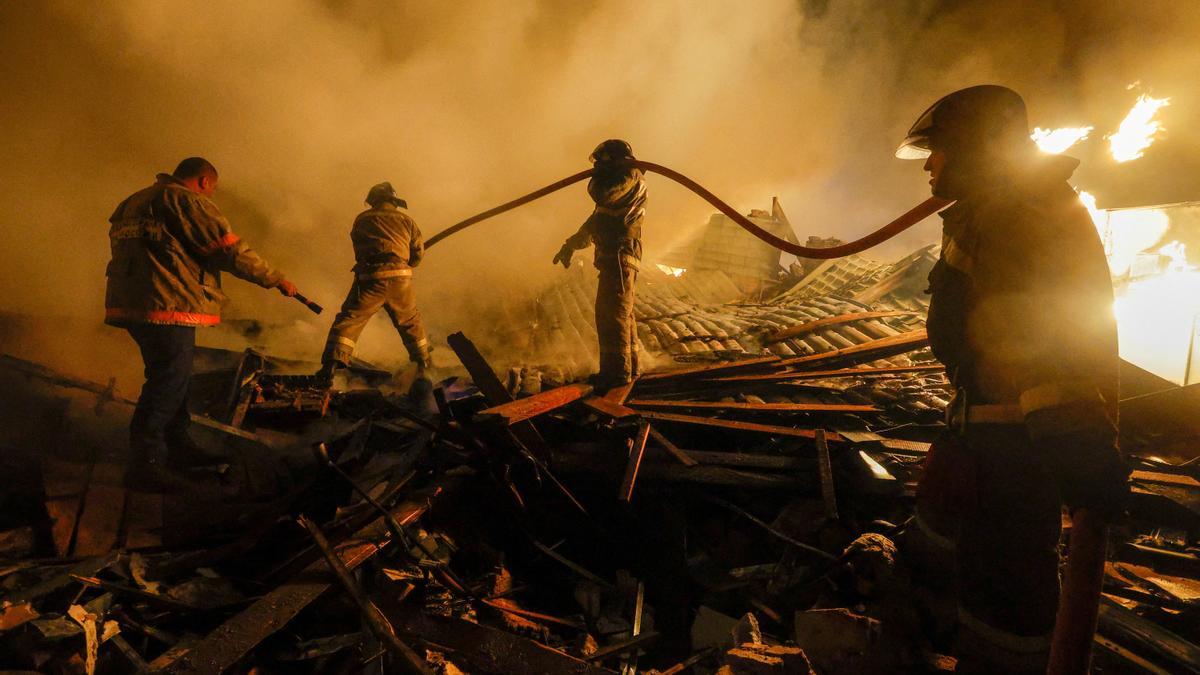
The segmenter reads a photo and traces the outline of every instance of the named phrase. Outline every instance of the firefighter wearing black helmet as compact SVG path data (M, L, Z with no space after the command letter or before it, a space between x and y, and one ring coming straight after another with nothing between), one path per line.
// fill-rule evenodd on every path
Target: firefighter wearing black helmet
M596 170L588 184L588 193L596 205L594 210L577 232L566 240L552 261L569 268L574 251L594 245L594 264L599 271L595 315L600 357L600 369L596 379L599 388L608 388L630 382L638 373L637 337L634 313L634 288L642 255L641 232L647 192L643 172L626 163L634 158L631 146L623 140L611 139L600 144L590 156Z
M1099 235L1068 180L1079 162L1073 158L1040 153L1030 139L1024 102L1016 92L1001 86L981 85L948 94L921 115L896 154L905 159L924 158L933 194L956 202L944 212L942 255L930 274L928 331L934 355L944 363L957 392L947 416L949 432L933 445L918 496L916 538L927 553L941 548L957 574L958 673L1045 672L1057 607L1061 504L1116 517L1128 491L1128 471L1117 450L1116 413L1119 362L1110 276Z
M405 200L399 198L390 183L384 182L371 187L365 200L370 208L357 216L351 230L351 238L356 260L353 272L355 277L348 295L330 330L322 358L321 376L327 378L332 376L336 368L348 365L358 339L369 320L382 308L386 312L401 337L410 359L422 370L430 366L430 347L416 303L415 293L412 283L413 269L420 263L424 252L423 238L415 222L401 209L408 208Z

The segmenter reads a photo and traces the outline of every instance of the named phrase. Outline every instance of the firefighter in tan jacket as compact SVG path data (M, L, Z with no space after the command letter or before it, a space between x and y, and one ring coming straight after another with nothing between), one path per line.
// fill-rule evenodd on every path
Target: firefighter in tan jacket
M295 296L296 288L238 237L211 198L217 187L218 173L209 161L195 157L183 160L171 175L159 174L155 183L126 198L113 212L109 234L112 257L107 269L106 323L126 329L137 343L144 361L146 379L130 424L131 461L125 482L134 489L161 490L179 486L179 477L164 466L170 451L172 463L194 465L212 461L188 437L188 394L197 327L219 324L222 301L220 273L224 271L267 288L277 288L284 296Z
M641 233L647 195L646 185L642 170L624 164L634 158L631 147L625 140L611 139L600 144L590 155L596 169L586 188L595 205L594 211L574 235L566 240L552 261L570 267L574 251L594 245L594 264L599 273L595 310L595 320L598 337L600 361L596 384L600 390L628 383L639 374L636 325L634 313L635 295L634 288L642 255Z
M330 330L322 359L321 377L331 378L337 368L347 366L362 332L369 320L382 308L386 312L402 339L410 359L422 371L431 366L430 347L417 306L412 280L413 270L420 262L424 252L423 238L415 222L402 209L408 206L397 194L389 182L384 182L371 188L365 201L371 208L357 215L351 230L351 238L356 260L353 270L355 277L347 297Z

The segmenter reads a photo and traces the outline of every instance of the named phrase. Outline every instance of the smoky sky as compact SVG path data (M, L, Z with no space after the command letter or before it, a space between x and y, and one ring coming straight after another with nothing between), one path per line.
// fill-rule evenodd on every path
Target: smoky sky
M102 316L107 219L116 203L189 155L204 155L218 166L223 180L216 199L245 239L330 311L316 318L276 294L228 279L229 315L293 326L294 351L315 354L350 281L349 226L370 184L390 180L427 236L458 220L583 168L590 150L605 137L627 138L639 156L683 171L741 209L766 208L778 194L802 241L810 234L855 238L928 196L920 164L895 160L891 153L915 117L933 100L957 88L987 82L1009 85L1025 95L1035 126L1095 125L1093 137L1073 153L1084 162L1074 181L1109 207L1200 199L1200 133L1197 129L1200 5L1192 0L1111 2L897 0L613 1L377 2L372 0L169 3L146 0L95 2L4 3L0 8L0 309L96 320ZM580 186L458 235L432 249L417 275L418 296L436 337L471 324L488 306L528 295L555 275L549 259L591 210ZM711 208L677 186L652 175L645 233L646 256L650 261L706 221ZM1119 166L1107 157L1104 140L1141 92L1173 99L1160 115L1167 130L1142 160ZM872 254L893 259L938 237L936 218ZM390 329L371 326L363 343L400 351Z

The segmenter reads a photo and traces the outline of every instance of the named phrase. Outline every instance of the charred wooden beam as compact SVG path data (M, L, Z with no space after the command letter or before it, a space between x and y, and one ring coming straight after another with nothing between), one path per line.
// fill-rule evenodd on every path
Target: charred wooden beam
M230 667L261 642L287 624L301 611L329 589L332 584L326 573L327 562L322 559L312 563L289 581L277 587L219 626L172 663L165 673L219 673ZM391 541L382 517L354 535L354 540L339 547L336 552L342 563L351 571L371 558ZM392 510L397 520L402 524L411 523L421 516L443 489L439 485L415 495Z
M818 471L821 481L821 489L826 518L830 521L837 521L839 517L836 494L829 447L823 429L816 430L815 443L817 449Z
M494 370L472 342L462 332L447 335L447 342L463 364L475 385L483 394L489 405L496 406L511 402L515 400L499 379ZM550 451L545 441L532 422L524 421L513 425L511 429L513 434L521 443L535 454L544 458L549 456Z
M585 384L570 384L524 398L515 400L485 409L476 414L476 418L488 422L497 422L509 427L561 408L590 394L593 387Z
M632 499L633 491L644 456L651 425L643 421L639 426L631 445L629 457L624 476L622 480L618 495L619 501L629 503Z
M698 461L667 438L657 429L651 428L650 433L651 437L665 450L673 457L683 465L689 467L698 465Z
M878 408L868 405L830 404L764 403L736 402L681 401L652 399L635 399L628 402L629 406L635 408L723 410L745 412L784 412L825 413L870 413L879 412Z
M614 387L604 394L603 398L610 403L618 405L623 405L639 379L636 378L630 382L620 386Z
M811 332L839 325L865 320L884 318L917 316L915 312L899 311L876 311L874 312L863 312L839 315L804 323L778 330L766 336L763 342L770 343L777 342L799 336Z
M647 411L642 413L643 417L651 420L717 428L733 431L765 434L770 435L815 439L815 430L809 429L801 429L772 425L678 414ZM826 435L827 440L833 442L840 442L846 439L833 431Z
M865 343L828 352L780 360L778 366L807 370L819 368L829 368L840 365L852 365L889 357L922 348L928 345L928 336L924 328L898 335L870 341Z
M582 404L597 413L614 420L620 420L637 416L638 412L625 406L625 405L613 402L607 395L603 397L595 396L590 396L582 400Z
M769 369L781 365L782 361L778 356L768 356L742 360L662 372L644 375L638 380L639 384L659 383L664 380L674 380L692 378L707 378L747 371Z
M712 382L730 383L735 382L764 382L768 383L785 382L796 380L849 378L856 377L883 377L913 373L928 373L941 372L945 370L943 364L931 365L908 366L898 367L883 367L875 368L867 367L809 371L795 371L757 375L741 375L718 378Z

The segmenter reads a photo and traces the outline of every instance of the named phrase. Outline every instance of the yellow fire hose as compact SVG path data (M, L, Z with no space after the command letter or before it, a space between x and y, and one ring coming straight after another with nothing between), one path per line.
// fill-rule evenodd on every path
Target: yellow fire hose
M829 248L812 248L791 243L761 228L705 188L681 173L651 162L636 160L625 164L669 178L700 196L753 235L777 249L801 257L813 259L829 259L842 257L861 252L893 237L953 202L937 197L931 197L881 228L855 241ZM589 169L572 175L515 199L466 219L439 232L426 241L426 249L448 237L475 224L541 198L592 176L594 169Z

